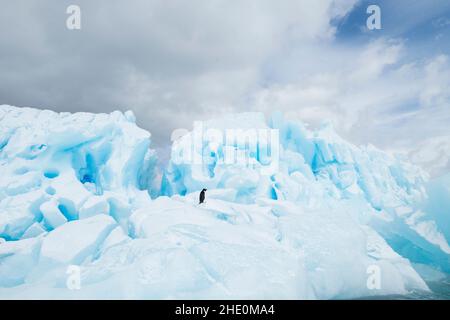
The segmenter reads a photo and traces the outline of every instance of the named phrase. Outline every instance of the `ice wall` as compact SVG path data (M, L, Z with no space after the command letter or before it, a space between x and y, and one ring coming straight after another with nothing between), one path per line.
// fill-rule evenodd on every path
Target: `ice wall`
M308 130L301 122L288 120L278 113L274 114L267 123L261 113L246 113L236 115L225 116L219 119L196 123L192 132L180 138L173 144L171 160L163 178L162 192L167 195L189 193L206 188L229 188L237 190L234 201L245 203L258 203L265 199L290 201L305 207L318 207L329 206L329 210L333 210L341 202L365 203L371 208L366 215L362 210L358 213L359 217L378 231L394 249L415 262L431 264L450 273L450 248L444 234L446 226L441 220L434 220L430 210L424 210L422 204L428 197L426 187L428 176L423 170L401 159L387 154L371 146L357 147L339 137L329 123L316 130ZM277 142L265 143L268 139L256 135L255 152L251 152L250 143L244 144L236 139L227 139L224 132L222 141L208 131L212 128L214 130L240 129L257 131L261 129L278 131L279 158L261 157L261 154L270 155L266 148L273 148ZM226 161L226 150L235 150L246 149L246 162L230 163ZM263 174L261 169L268 165L269 161L278 161L278 169L271 174Z
M238 114L195 124L194 131L174 142L171 159L162 179L162 195L151 200L148 192L155 183L155 153L149 149L150 133L136 127L132 113L93 114L81 113L73 114L0 106L0 298L186 298L258 298L315 299L349 298L381 294L406 293L411 290L429 290L410 262L415 262L445 271L449 269L448 236L448 220L445 215L447 179L431 184L420 169L371 147L357 148L337 136L328 124L313 132L301 124L276 115L267 123L261 113ZM80 272L80 290L70 290L67 275L75 266ZM369 271L374 268L381 274L380 288L374 289L367 285ZM249 141L243 143L219 134L228 130L243 136ZM206 202L198 205L198 189L208 188ZM213 129L205 139L201 132ZM191 139L197 135L201 137L200 142ZM279 150L271 150L274 142Z
M126 219L141 194L146 192L152 173L155 157L150 148L150 133L137 127L132 112L121 113L117 111L110 114L71 113L57 113L50 111L1 105L0 113L0 237L9 240L29 238L52 230L70 221L89 217L100 212L111 215L126 228Z

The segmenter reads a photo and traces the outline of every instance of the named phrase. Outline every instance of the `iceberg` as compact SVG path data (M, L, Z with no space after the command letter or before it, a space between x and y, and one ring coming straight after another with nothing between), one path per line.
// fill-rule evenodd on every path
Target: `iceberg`
M284 119L280 113L275 113L268 122L261 113L244 113L195 124L194 130L173 143L172 158L164 174L162 188L162 193L167 195L178 194L182 195L200 190L205 186L209 189L233 188L237 191L235 201L243 203L259 203L274 200L278 208L283 201L300 205L304 209L316 209L337 210L342 203L351 203L348 213L353 215L382 235L392 248L414 262L430 264L443 271L450 272L450 256L449 237L444 235L448 228L448 219L443 212L448 212L449 204L445 203L441 208L440 219L435 219L432 213L438 211L422 209L429 196L428 187L429 176L426 172L401 158L389 155L371 145L358 148L337 135L331 124L326 122L318 130L308 130L303 123ZM225 130L230 128L275 130L279 131L278 149L278 171L269 176L257 169L265 166L260 152L247 152L246 157L251 160L230 165L225 160L224 150L228 148L239 149L243 146L237 139L219 141L211 138L208 132L210 128ZM449 198L441 194L438 199L434 199L428 206L444 201ZM188 151L192 153L184 162L179 158ZM257 139L256 145L267 147L267 143ZM201 161L189 161L197 157Z
M123 215L132 209L138 193L146 193L154 168L150 163L154 163L154 153L150 148L150 134L136 126L131 112L126 113L114 112L110 115L82 113L71 114L26 108L17 108L9 106L0 106L0 173L2 177L0 184L0 237L9 240L18 240L29 234L28 229L40 228L47 233L67 222L97 214Z
M110 114L64 113L0 105L0 298L129 299L336 299L391 294L404 294L412 290L429 290L421 272L450 273L448 201L449 179L431 181L423 170L403 159L385 153L372 146L357 147L338 136L329 123L313 131L300 122L286 119L277 112L267 121L262 113L243 113L195 123L193 130L173 142L170 160L164 168L160 190L155 190L156 154L150 147L150 133L137 127L132 112ZM79 270L80 288L75 290L66 285L72 270ZM198 205L198 192L207 187L206 201Z

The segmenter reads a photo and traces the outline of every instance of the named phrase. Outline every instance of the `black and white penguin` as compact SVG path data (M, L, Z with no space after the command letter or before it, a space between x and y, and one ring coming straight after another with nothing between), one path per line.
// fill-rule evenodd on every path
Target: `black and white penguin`
M199 204L203 203L205 199L205 191L206 193L207 189L202 189L201 193L200 191L199 200Z

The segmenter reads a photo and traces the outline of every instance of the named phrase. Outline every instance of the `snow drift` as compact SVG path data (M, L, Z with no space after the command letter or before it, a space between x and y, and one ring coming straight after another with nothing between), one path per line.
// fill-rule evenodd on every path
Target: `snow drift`
M423 204L428 198L427 187L428 175L418 167L402 160L388 155L372 146L358 148L339 137L329 123L325 123L321 128L315 131L307 130L301 122L286 121L281 114L275 114L267 124L263 115L256 113L245 113L197 124L192 132L173 144L172 154L176 156L186 151L184 140L192 141L194 135L202 137L203 144L194 143L192 152L204 160L194 164L177 161L170 161L163 180L162 192L168 195L189 193L204 188L230 188L237 191L234 201L249 203L267 203L267 199L276 200L276 207L287 201L300 205L302 209L327 210L337 211L342 204L348 203L352 204L346 210L348 215L353 215L366 224L376 229L394 249L414 262L429 264L450 273L450 256L449 237L445 237L443 233L446 229L448 217L434 221L431 214L434 210L423 210ZM275 129L279 131L279 161L278 171L271 175L266 175L246 163L255 163L257 168L264 165L258 152L247 152L246 157L255 160L239 165L228 165L224 159L224 151L228 148L241 149L246 147L236 141L224 139L223 144L208 135L208 128L218 128L224 130L228 128L260 128ZM448 204L440 208L448 213ZM445 201L441 198L432 202Z
M85 218L98 213L109 214L119 221L128 217L140 193L146 193L148 182L151 177L154 158L150 149L150 134L136 126L132 112L125 113L115 112L110 115L81 113L73 114L48 111L1 106L0 111L0 173L2 177L0 185L0 236L7 240L15 240L32 237L54 229L69 221Z
M0 298L259 298L314 299L347 298L379 294L405 293L413 289L429 290L410 262L426 265L450 273L447 219L436 202L447 204L441 197L441 185L427 185L427 175L417 167L370 147L358 148L338 137L329 125L315 131L308 130L300 123L286 120L276 114L267 122L259 113L234 115L194 125L194 131L174 142L171 159L164 174L160 196L152 201L148 190L154 179L156 156L150 148L150 134L135 125L132 113L93 114L81 113L71 114L0 105ZM278 131L279 145L276 171L268 174L260 169L269 165L266 152L255 152L238 143L203 136L199 130L208 129L270 129ZM192 156L198 156L200 163L174 161L184 151L183 142L199 133L202 138L194 147ZM80 266L80 290L68 290L68 267ZM247 163L229 163L223 159L229 149L244 152ZM381 272L380 288L373 290L367 284L370 271L375 267ZM198 191L208 187L206 204L198 205ZM258 139L256 151L268 146Z

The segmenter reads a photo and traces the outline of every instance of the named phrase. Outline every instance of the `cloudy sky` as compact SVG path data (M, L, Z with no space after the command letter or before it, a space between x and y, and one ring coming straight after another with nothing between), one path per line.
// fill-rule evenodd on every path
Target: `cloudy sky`
M450 0L383 0L379 1L337 0L173 0L73 0L69 1L33 0L0 0L0 104L46 108L58 111L110 112L117 109L135 111L139 125L151 131L155 146L162 148L170 143L170 133L177 128L191 128L193 120L213 118L227 112L262 111L268 115L277 110L315 126L325 119L331 120L339 133L357 144L370 143L387 151L408 152L415 161L423 163L434 173L450 170ZM369 31L366 27L367 8L372 3L381 7L382 29ZM71 3L81 7L81 30L67 30L66 25L66 9Z

